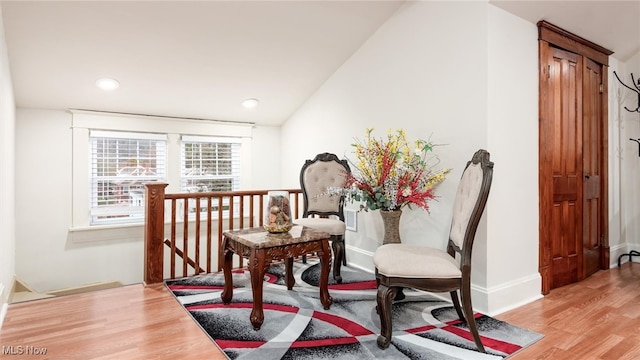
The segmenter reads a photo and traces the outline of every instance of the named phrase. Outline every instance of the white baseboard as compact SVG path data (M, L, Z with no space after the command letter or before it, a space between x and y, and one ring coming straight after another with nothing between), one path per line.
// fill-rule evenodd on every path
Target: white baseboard
M517 308L521 306L542 298L541 289L541 275L536 271L535 273L500 285L487 288L483 288L472 286L472 296L474 296L474 308L483 313L492 316Z
M372 258L373 258L373 252L368 251L364 250L354 247L346 245L345 250L347 261L348 266L357 268L369 273L374 273L375 269Z
M640 244L632 243L626 243L617 245L610 247L610 268L618 267L618 259L622 254L629 253L630 250L640 251ZM621 257L621 265L629 261L629 256ZM632 262L640 262L640 256L632 256Z

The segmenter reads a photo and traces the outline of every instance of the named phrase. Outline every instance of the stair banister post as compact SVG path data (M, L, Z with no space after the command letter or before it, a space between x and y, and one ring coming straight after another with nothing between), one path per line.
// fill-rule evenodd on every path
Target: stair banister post
M163 282L164 276L163 266L164 260L164 227L165 197L165 189L168 185L167 183L155 182L145 183L145 218L144 241L144 283L145 285Z

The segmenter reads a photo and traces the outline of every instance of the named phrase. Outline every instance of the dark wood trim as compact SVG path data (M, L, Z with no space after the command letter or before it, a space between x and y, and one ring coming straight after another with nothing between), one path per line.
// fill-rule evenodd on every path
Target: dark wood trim
M601 64L608 66L608 56L613 54L614 52L592 42L569 32L544 20L542 20L537 23L538 29L538 36L539 40L543 40L561 48L577 53L593 60Z
M553 197L552 186L549 185L547 180L550 176L548 164L552 162L552 153L549 149L553 148L553 139L546 137L539 136L539 270L541 277L541 294L548 294L551 289L551 234L550 229L551 217L550 212L545 210L550 208L553 202ZM549 75L551 55L551 49L549 45L546 41L539 41L539 134L546 133L550 116L549 92L550 94Z

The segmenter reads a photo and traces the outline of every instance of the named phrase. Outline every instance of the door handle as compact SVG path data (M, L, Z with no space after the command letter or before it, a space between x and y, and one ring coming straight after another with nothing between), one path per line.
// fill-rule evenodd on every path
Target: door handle
M590 179L590 174L585 174L584 177L585 181L586 180Z

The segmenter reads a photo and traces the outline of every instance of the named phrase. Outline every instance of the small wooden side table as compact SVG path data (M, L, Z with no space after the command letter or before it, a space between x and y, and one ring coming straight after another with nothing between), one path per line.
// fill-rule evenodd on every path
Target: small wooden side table
M321 270L319 290L321 303L325 309L329 309L332 303L332 299L328 291L328 279L331 260L331 251L329 245L330 234L299 225L295 225L289 232L276 234L269 233L262 228L255 228L223 232L223 242L221 250L224 256L223 268L225 283L221 298L224 304L229 304L233 296L232 269L232 258L234 253L248 259L248 267L250 274L253 297L253 305L250 320L255 330L259 330L264 320L263 303L263 287L264 275L273 260L285 260L286 277L285 282L290 291L295 283L293 275L293 258L308 254L317 253L320 259Z

